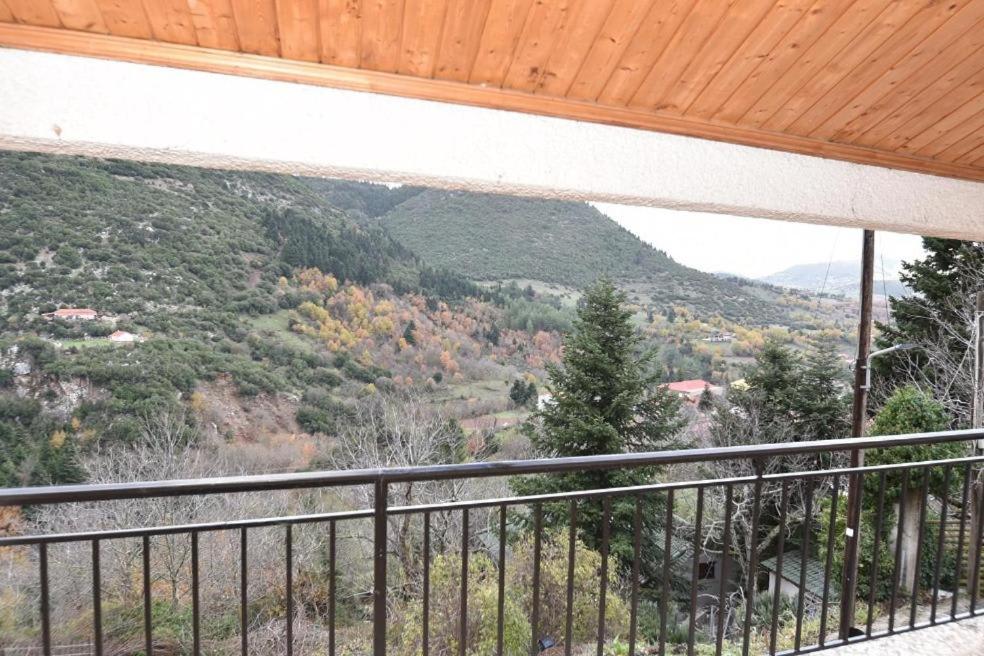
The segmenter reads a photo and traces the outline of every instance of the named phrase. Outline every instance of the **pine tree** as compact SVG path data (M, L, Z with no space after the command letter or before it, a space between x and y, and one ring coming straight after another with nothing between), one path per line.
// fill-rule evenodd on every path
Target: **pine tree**
M785 441L778 436L788 435L792 429L794 440L803 441L846 437L849 429L849 401L842 387L846 372L841 364L833 340L820 337L805 357L776 340L768 340L745 376L749 388L744 391L732 389L727 400L743 410L745 415L757 419L756 438L757 442ZM721 417L724 424L732 424L729 418Z
M878 347L904 343L913 343L942 348L951 362L962 362L972 327L965 317L969 315L967 306L973 303L981 282L980 271L984 270L984 244L937 238L923 238L923 247L927 253L923 259L903 264L900 280L916 294L911 296L890 298L892 325L879 325ZM880 387L894 388L902 386L910 380L913 363L929 385L939 382L956 402L947 404L952 408L960 407L969 408L971 402L969 390L947 381L937 381L940 369L931 365L925 349L917 349L876 359L874 368L883 383Z
M531 400L536 398L536 386L531 380L528 384L521 379L516 379L511 386L509 393L510 400L517 406L521 407L529 404Z
M776 339L768 339L756 357L755 362L746 374L746 378L749 388L741 401L756 403L759 407L759 415L763 423L792 421L796 408L797 399L801 393L802 385L801 375L802 363L799 355Z
M652 371L652 352L645 353L631 322L632 313L623 307L627 298L610 281L603 279L585 291L572 332L565 338L563 366L548 367L553 402L538 410L524 427L538 457L580 456L653 451L675 446L675 438L684 425L679 415L679 400L659 385ZM614 470L573 472L561 475L541 475L526 477L513 482L514 492L522 495L639 485L654 482L659 472L654 468L627 468ZM615 497L612 502L611 521L612 553L627 561L633 556L631 540L635 500L631 497ZM600 502L580 503L578 524L581 537L591 548L599 548L602 519ZM655 529L662 515L654 496L645 496L643 514L647 531ZM555 526L567 523L567 505L544 508L545 526Z
M849 400L843 385L846 379L846 370L841 362L833 340L822 336L814 342L813 348L806 357L800 380L800 385L795 404L800 419L798 423L799 440L815 440L848 437L850 429L850 409Z
M403 337L407 344L412 345L416 345L416 339L415 334L416 330L416 326L414 320L410 320L407 325L403 333Z
M700 396L698 403L698 409L703 412L709 412L714 406L714 400L713 395L709 387L705 386L705 387Z
M494 346L498 346L499 344L501 334L500 330L496 324L493 323L486 336L489 343Z

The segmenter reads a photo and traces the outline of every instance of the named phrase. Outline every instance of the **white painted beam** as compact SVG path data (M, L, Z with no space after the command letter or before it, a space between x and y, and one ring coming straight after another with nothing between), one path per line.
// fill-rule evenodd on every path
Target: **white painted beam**
M673 135L502 111L218 74L0 48L0 148L111 157L222 168L252 169L313 176L350 178L670 208L980 240L984 240L984 184Z

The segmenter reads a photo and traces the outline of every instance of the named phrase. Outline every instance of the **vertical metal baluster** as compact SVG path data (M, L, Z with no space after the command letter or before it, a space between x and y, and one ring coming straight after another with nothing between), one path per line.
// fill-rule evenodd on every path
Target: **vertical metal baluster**
M630 622L628 648L629 656L635 656L635 649L638 618L638 608L640 577L641 540L642 518L642 509L641 496L637 495L635 499L635 508L633 526L633 560L631 574Z
M839 496L840 475L834 475L831 493L831 502L830 519L827 534L825 573L822 601L820 631L818 643L821 647L825 645L826 633L829 605L829 592L833 563L833 554L835 547L835 534Z
M870 638L872 633L878 573L880 565L880 551L883 531L885 495L887 472L880 472L877 502L877 508L875 516L876 523L873 550L873 560L870 565L871 569L869 580L868 613L867 612L865 635Z
M422 620L422 652L423 656L428 656L429 650L429 633L430 629L429 624L430 600L430 557L431 545L430 547L431 516L430 512L425 512L423 519L423 572L422 593L423 597Z
M384 478L380 477L376 481L374 487L374 509L373 522L374 536L373 540L374 548L374 559L373 592L374 597L373 612L373 656L386 656L386 630L387 626L386 609L387 545L387 491L388 486Z
M192 620L193 642L193 656L199 656L201 652L200 635L200 592L199 559L199 535L197 531L191 531L191 559L192 581Z
M950 614L951 620L955 619L958 607L959 585L963 560L963 554L966 526L966 518L969 506L969 496L971 473L972 465L968 463L965 468L962 492L961 512L955 570L955 578L956 582L951 602L951 607Z
M920 581L920 569L923 550L924 531L926 520L927 511L930 470L924 467L922 470L923 481L921 495L920 514L918 528L918 540L916 546L916 557L915 559L916 567L911 594L910 613L909 624L910 628L914 627L916 619Z
M145 656L152 656L153 651L152 628L152 609L151 586L150 559L150 544L149 535L144 535L142 541L143 590L144 602L143 606L144 618L145 650Z
M937 624L937 611L939 591L939 583L942 555L944 547L944 540L946 525L946 516L948 511L949 499L949 488L952 471L952 465L946 465L944 469L944 476L943 497L941 500L941 506L940 521L938 529L938 535L937 548L934 561L933 578L933 594L931 602L931 609L930 624Z
M507 506L503 504L500 508L499 525L499 558L497 602L497 643L496 652L497 656L504 656L504 624L505 618L504 614L505 594L506 558Z
M329 570L328 574L329 580L329 633L328 637L329 641L329 656L334 656L336 652L336 638L337 578L337 528L335 519L329 522Z
M531 593L532 597L531 630L532 636L530 652L531 656L535 656L539 651L538 647L539 635L540 591L540 576L543 521L542 510L542 505L538 503L534 508L534 540L532 589Z
M695 517L695 531L693 541L692 575L690 589L690 609L688 625L688 656L693 656L695 638L697 603L697 589L700 567L700 557L702 550L702 528L704 497L704 488L697 488L697 497Z
M610 531L611 500L610 496L604 496L603 503L602 521L601 564L599 599L597 656L603 656L606 633L606 614L608 578L608 566Z
M465 656L467 649L467 619L468 607L467 603L468 585L468 563L469 521L469 511L466 507L462 512L461 568L460 597L460 629L459 656Z
M242 656L247 656L248 652L248 555L247 530L244 526L240 531L240 616L241 630L240 643Z
M815 481L811 479L807 481L805 492L805 511L802 531L800 555L801 559L800 566L800 573L798 591L796 628L794 646L794 650L798 652L801 648L802 638L802 626L805 612L806 565L809 558L812 527L813 498L815 493Z
M294 620L293 597L293 549L292 524L287 524L285 528L285 546L286 574L285 589L286 611L286 650L287 656L292 656L293 650L293 626Z
M100 541L97 539L91 541L92 559L92 577L93 611L94 649L94 656L102 656L103 651L101 587Z
M770 638L770 654L775 654L778 628L778 614L781 597L780 598L785 544L785 531L789 497L789 485L788 480L783 480L781 488L778 545L777 544L776 583L773 599Z
M752 522L750 534L751 541L748 579L747 584L747 593L745 601L746 609L743 636L742 656L748 656L750 645L750 633L755 591L757 581L758 555L757 542L758 538L761 504L761 497L763 482L761 475L761 465L757 463L756 466L758 477L754 484L754 493Z
M565 643L564 648L566 656L571 656L573 633L574 574L575 570L577 518L577 502L572 500L569 506L569 530L568 563L566 594Z
M716 656L720 656L722 652L724 635L726 629L725 624L728 572L729 574L731 530L731 508L733 500L733 486L729 483L726 487L724 510L724 535L723 540L719 595L719 602L716 636L716 647L715 652Z
M984 485L982 485L978 517L977 536L977 541L972 547L973 559L971 583L969 614L976 617L977 611L977 599L980 585L982 553L981 542L984 537Z
M674 496L674 490L670 489L667 493L666 504L666 514L664 544L664 554L661 587L661 595L659 613L660 628L659 633L659 656L665 656L667 614L669 599L669 585L671 570L671 542L673 526Z
M47 543L42 542L38 544L39 550L40 611L42 646L42 651L44 656L51 656L50 617L49 579Z

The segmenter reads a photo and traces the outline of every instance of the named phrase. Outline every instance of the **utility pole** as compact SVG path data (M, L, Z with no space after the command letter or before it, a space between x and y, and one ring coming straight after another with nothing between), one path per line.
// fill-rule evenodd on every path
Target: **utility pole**
M861 437L864 432L867 398L867 369L870 350L872 319L872 301L874 277L874 230L865 230L863 234L860 300L860 321L858 335L857 359L855 363L852 412L852 437ZM854 473L849 478L847 504L845 555L841 599L840 638L845 640L851 636L855 617L855 604L857 585L860 521L862 494L860 474ZM850 454L850 468L858 468L864 465L864 452L857 449Z
M982 401L984 401L984 393L982 393L982 377L984 373L984 329L984 292L979 291L976 295L974 337L975 348L974 353L974 366L973 405L971 411L971 424L974 429L980 428L984 422L984 412L982 412Z
M975 350L974 355L974 368L973 405L971 411L971 424L973 429L980 429L984 423L984 292L979 291L976 295L974 335ZM972 486L969 500L970 504L970 544L974 546L968 552L972 554L980 548L982 537L977 529L981 525L978 520L980 513L984 512L984 485L978 475ZM978 582L977 559L968 557L967 576L968 587ZM973 450L974 456L980 451L981 440L975 440Z

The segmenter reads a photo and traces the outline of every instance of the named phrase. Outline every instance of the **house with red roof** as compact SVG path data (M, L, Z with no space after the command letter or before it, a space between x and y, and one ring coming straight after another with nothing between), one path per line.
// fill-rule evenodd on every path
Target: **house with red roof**
M87 308L61 308L45 316L72 321L86 321L95 320L99 314L95 310Z
M723 393L723 388L702 379L692 379L690 380L678 381L665 384L661 386L681 396L686 400L694 403L698 402L705 389L708 389L713 395L719 395Z

